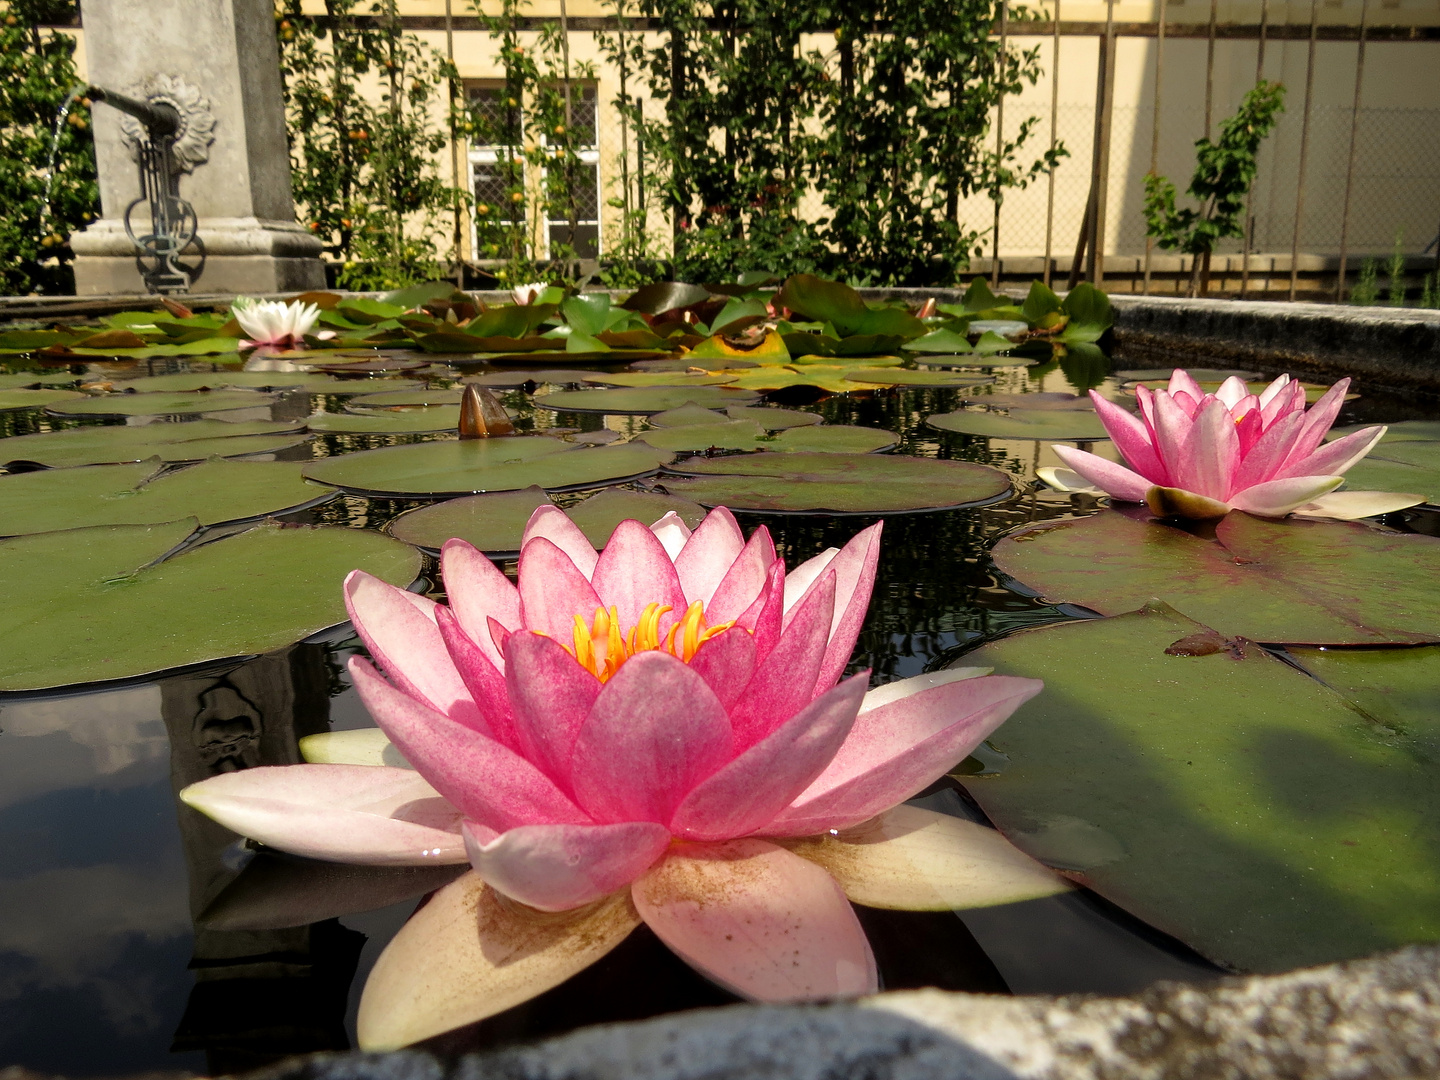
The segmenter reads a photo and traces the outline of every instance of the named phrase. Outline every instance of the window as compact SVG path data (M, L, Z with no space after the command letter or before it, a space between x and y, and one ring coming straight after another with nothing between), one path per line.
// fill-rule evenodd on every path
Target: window
M597 88L593 85L572 85L571 120L578 159L573 176L576 223L573 246L577 258L597 259L600 252L600 211L601 207L598 140L598 107ZM547 247L551 250L570 241L569 205L551 207L551 216L547 223Z
M511 198L513 189L524 186L524 163L518 156L523 133L521 109L508 105L503 84L472 84L467 86L467 100L480 126L469 151L470 180L476 203L475 214L472 223L472 250L478 258L493 257L496 253L479 249L478 224L481 220L514 224L521 222L520 206Z

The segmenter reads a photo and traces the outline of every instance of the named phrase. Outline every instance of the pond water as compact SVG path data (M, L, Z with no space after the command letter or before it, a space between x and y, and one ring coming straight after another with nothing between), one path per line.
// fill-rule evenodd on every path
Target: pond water
M347 627L255 659L130 682L0 698L0 1063L79 1077L150 1072L233 1073L294 1053L350 1047L359 993L377 956L423 896L459 870L357 872L258 852L174 798L178 788L221 771L297 761L296 739L314 732L372 726L345 674L344 659L361 648ZM927 427L923 417L960 408L959 390L903 389L787 403L837 422L897 432L902 453L989 463L1012 473L1025 493L984 508L889 517L873 602L851 668L871 668L873 685L941 667L981 642L1082 613L1046 606L1001 585L986 558L993 539L1025 522L1094 512L1093 499L1028 490L1037 465L1056 464L1047 445L944 433ZM860 911L887 989L929 985L987 992L1126 992L1163 978L1210 979L1219 970L1182 945L1084 890L1056 897L958 914ZM605 960L537 999L439 1041L449 1050L485 1047L577 1026L735 1000L684 966L643 926ZM742 515L746 529L764 522L791 566L847 538L874 518ZM346 495L287 519L378 530L417 502ZM537 407L523 389L503 394L520 428L568 427L633 434L646 424L642 417L560 413ZM1339 423L1435 418L1436 403L1359 388ZM1004 768L1005 759L984 748L919 800L934 810L984 820L963 788L964 775ZM322 435L270 457L298 460L441 436ZM294 914L359 873L368 910L298 924ZM1000 369L992 392L1075 391L1064 369ZM318 407L338 412L341 399L292 391L245 418L302 419ZM75 373L110 379L211 368L203 362L89 364ZM0 437L100 422L47 418L39 409L0 413ZM1433 514L1411 510L1388 523L1434 533ZM1114 377L1101 380L1104 393L1121 393ZM1153 366L1121 356L1116 368ZM421 374L435 388L452 380Z

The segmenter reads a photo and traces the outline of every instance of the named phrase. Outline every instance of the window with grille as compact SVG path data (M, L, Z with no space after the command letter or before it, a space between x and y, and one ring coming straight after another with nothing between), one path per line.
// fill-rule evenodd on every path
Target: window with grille
M525 184L524 162L519 157L523 134L522 114L519 106L510 106L504 83L475 83L466 85L467 100L477 124L468 153L471 186L475 199L475 214L472 223L472 249L481 259L493 253L480 250L477 223L484 220L514 225L522 221L521 204L512 199L512 192L523 191Z
M547 225L547 246L553 252L558 245L571 244L578 258L589 259L598 258L600 250L601 199L598 142L598 99L596 85L572 85L571 121L578 161L574 166L572 189L574 194L576 225L572 243L568 202L551 207Z

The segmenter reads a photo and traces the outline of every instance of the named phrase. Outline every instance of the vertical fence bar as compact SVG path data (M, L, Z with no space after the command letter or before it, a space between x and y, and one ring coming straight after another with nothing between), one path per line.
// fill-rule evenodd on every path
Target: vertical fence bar
M1004 76L1006 68L1006 53L1008 41L1008 0L1000 0L1000 20L999 51L996 64L997 84L999 88L996 122L996 180L993 196L992 249L992 289L998 289L1000 280L1000 262L998 245L1000 226L1001 193L1000 176L1004 143L1003 125L1004 121Z
M1298 258L1299 238L1304 209L1313 87L1313 80L1318 24L1318 0L1311 0L1311 17L1307 60L1306 83L1300 152L1299 157L1295 217L1292 235L1291 262L1288 299L1293 302L1296 298L1298 279Z
M1090 234L1090 280L1097 288L1103 287L1104 273L1106 216L1108 200L1109 163L1114 94L1116 51L1116 37L1114 27L1114 0L1107 0L1107 13L1105 35L1102 42L1101 92L1098 104L1100 116L1097 126L1097 161L1094 173L1093 224Z
M1208 139L1211 133L1213 109L1213 84L1214 64L1217 30L1218 0L1211 0L1208 28L1205 103L1205 124L1204 137Z
M1342 214L1342 225L1336 295L1336 303L1344 303L1346 290L1348 246L1348 230L1357 146L1358 123L1362 94L1369 0L1362 0L1362 7L1357 52L1357 61L1347 168Z
M1061 0L1054 0L1052 29L1053 33L1052 48L1052 84L1049 147L1052 155L1057 144L1058 87L1060 38ZM1052 157L1048 171L1045 255L1043 278L1044 284L1049 288L1052 280L1055 178L1056 167Z
M1159 136L1161 119L1161 92L1163 73L1163 64L1168 0L1158 0L1159 8L1156 55L1151 149L1149 175L1156 175L1158 171ZM1151 287L1152 260L1154 239L1147 230L1144 263L1143 294L1149 296Z
M464 278L464 262L462 252L462 208L459 194L460 184L459 149L455 128L456 92L456 81L454 73L454 38L452 8L452 0L445 0L445 22L446 54L451 70L448 80L448 102L450 111L449 134L453 196L453 238L456 286L463 290Z
M1241 283L1239 297L1244 300L1248 289L1249 273L1249 261L1253 247L1253 190L1254 186L1253 181L1247 193L1242 258ZM1268 8L1269 0L1262 0L1261 13L1257 53L1256 82L1257 87L1263 80L1264 64L1268 23Z

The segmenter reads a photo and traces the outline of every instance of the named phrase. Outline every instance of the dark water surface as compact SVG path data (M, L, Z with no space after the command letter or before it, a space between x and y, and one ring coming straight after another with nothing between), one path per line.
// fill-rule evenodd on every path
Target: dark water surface
M372 910L295 926L285 916L283 896L353 884L355 872L254 851L173 797L179 788L217 772L298 761L297 738L324 730L372 726L344 674L344 660L360 645L345 629L248 661L136 683L36 696L0 695L0 1062L82 1077L163 1071L221 1074L259 1066L288 1054L352 1046L356 1005L370 966L425 893L447 879L434 870L373 873L364 878ZM1217 973L1208 963L1090 893L1078 893L956 915L859 910L888 988L931 985L988 992L1128 992L1162 978L1209 978ZM1005 503L980 509L894 517L887 520L875 596L852 666L871 668L876 685L942 666L985 639L1071 616L1002 587L987 564L986 551L997 536L1024 522L1092 511L1083 499L1027 491ZM574 1026L735 1000L685 967L643 927L599 964L525 1005L437 1041L446 1049L466 1049L563 1031ZM1012 473L1025 489L1036 464L1056 463L1035 445L944 434L924 427L923 416L960 407L956 391L909 390L827 400L807 406L833 422L883 426L903 434L902 452L989 462ZM869 518L773 517L764 520L790 565L849 538ZM377 529L413 502L345 497L292 519ZM524 425L639 430L640 419L548 413L517 392L505 396ZM1434 402L1369 393L1347 409L1340 422L1436 417ZM1073 390L1063 370L1002 371L996 390ZM919 800L933 809L983 820L958 783L947 779ZM283 457L336 453L399 441L380 437L323 436ZM75 424L30 413L0 413L0 436ZM274 416L303 417L316 407L339 408L337 400L291 394L274 407ZM185 368L141 363L88 366L112 377ZM1004 766L982 752L959 772Z

